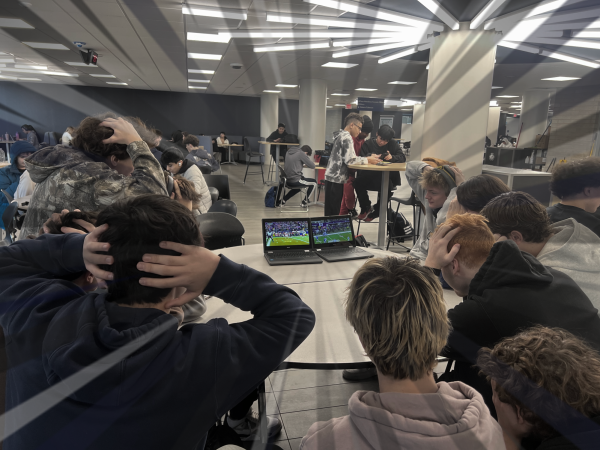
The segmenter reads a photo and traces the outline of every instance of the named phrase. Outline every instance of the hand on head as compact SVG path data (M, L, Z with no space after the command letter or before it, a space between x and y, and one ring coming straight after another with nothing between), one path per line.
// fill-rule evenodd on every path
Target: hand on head
M494 237L495 242L500 242L508 240L507 236L505 236L501 235L497 233L493 235Z
M450 168L454 171L455 175L455 180L456 186L458 186L464 182L465 182L465 178L462 172L459 168L454 166L450 166Z
M84 241L83 250L83 257L86 268L92 275L102 280L112 280L114 276L112 272L107 271L100 269L99 265L112 265L114 261L113 257L109 255L98 253L101 252L107 252L110 248L110 244L105 242L100 242L98 240L102 233L108 229L108 224L104 224L99 227L95 228L92 232L87 235Z
M119 119L109 118L105 119L100 125L101 126L113 129L114 133L111 137L102 141L105 144L113 144L111 143L129 145L130 143L142 140L138 133L130 122L128 122L121 117L117 118Z
M436 230L429 238L429 245L428 254L424 264L425 266L436 269L440 269L450 264L456 256L460 249L460 244L455 244L450 251L447 250L448 244L459 231L460 227L453 229L447 225L441 225Z

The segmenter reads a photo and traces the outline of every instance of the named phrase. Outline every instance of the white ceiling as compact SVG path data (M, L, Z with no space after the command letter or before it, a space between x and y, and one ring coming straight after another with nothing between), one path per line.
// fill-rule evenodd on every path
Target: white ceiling
M39 78L42 83L57 83L88 86L112 87L116 89L140 89L251 96L259 96L265 88L281 90L283 98L298 99L298 88L276 88L275 84L298 84L301 78L317 78L327 80L329 93L344 92L352 95L345 97L330 96L328 104L349 103L359 95L397 99L425 100L426 91L428 50L384 64L377 64L379 57L398 50L332 59L333 48L327 49L258 53L253 52L253 45L301 41L307 39L231 39L229 43L211 43L186 40L187 32L216 34L220 31L243 30L326 30L328 27L266 22L266 12L288 13L374 20L369 18L297 0L278 1L262 0L189 0L188 5L199 5L247 11L248 17L246 21L183 15L181 2L173 0L28 0L24 3L16 0L3 0L0 4L0 18L20 18L35 29L0 28L0 51L16 57L16 63L45 65L50 70L79 74L75 77L17 73L0 69L0 76ZM522 95L525 90L535 88L555 89L566 86L569 82L540 81L543 77L566 76L584 78L578 83L600 85L600 70L499 47L493 85L504 88L491 91L491 95ZM441 22L416 0L377 0L363 3ZM487 2L483 0L450 0L441 2L449 12L461 20L471 20ZM100 54L98 67L71 66L64 63L81 61L73 41L81 41ZM540 2L531 0L511 0L494 15L500 15ZM21 42L59 43L69 47L67 51L34 49ZM600 60L600 50L567 47L570 53L593 60ZM564 9L575 9L598 5L597 0L566 0ZM224 55L220 61L199 60L187 58L187 52ZM324 68L320 66L329 61L354 63L359 65L350 69ZM188 85L207 85L198 83L188 83L188 79L210 79L207 90L189 90ZM214 75L188 74L188 69L216 70ZM387 84L397 80L418 82L407 86ZM89 74L113 74L115 79L93 77ZM355 88L374 88L378 91L359 93ZM129 86L110 86L106 82L125 82ZM240 63L243 67L238 70L231 68L231 63ZM507 100L499 99L503 106L508 105ZM4 69L9 69L15 65L8 63Z

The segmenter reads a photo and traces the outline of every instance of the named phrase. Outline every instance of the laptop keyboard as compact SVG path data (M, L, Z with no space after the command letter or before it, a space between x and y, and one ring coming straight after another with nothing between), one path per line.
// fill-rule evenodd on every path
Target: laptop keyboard
M320 250L320 253L331 254L338 254L359 253L364 253L364 250L354 247L350 248L347 247L343 248L338 248L324 249Z
M312 258L315 256L310 252L276 252L274 253L269 255L270 258L278 259L297 258Z

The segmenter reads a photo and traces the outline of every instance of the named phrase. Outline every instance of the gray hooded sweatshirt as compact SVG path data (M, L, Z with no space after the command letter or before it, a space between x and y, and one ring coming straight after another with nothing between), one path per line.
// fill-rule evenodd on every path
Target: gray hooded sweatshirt
M302 176L303 164L312 169L315 169L315 164L307 154L302 151L300 147L290 147L287 151L285 159L285 174L288 182L296 183L300 181Z
M600 311L600 237L574 219L570 218L553 224L555 234L549 239L536 258L545 266L563 272L573 279L589 298L595 308Z

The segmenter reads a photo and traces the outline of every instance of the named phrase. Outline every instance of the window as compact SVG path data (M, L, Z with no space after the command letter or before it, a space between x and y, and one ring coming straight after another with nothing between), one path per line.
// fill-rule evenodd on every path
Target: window
M408 116L404 115L403 117L402 115L402 123L405 124L412 124L412 116Z

